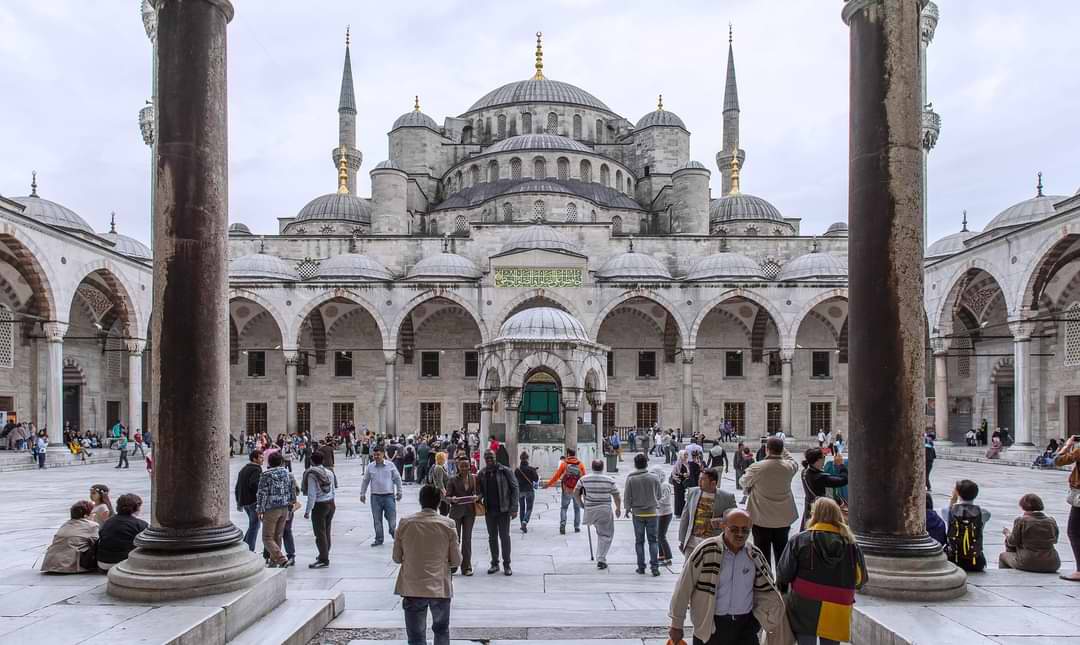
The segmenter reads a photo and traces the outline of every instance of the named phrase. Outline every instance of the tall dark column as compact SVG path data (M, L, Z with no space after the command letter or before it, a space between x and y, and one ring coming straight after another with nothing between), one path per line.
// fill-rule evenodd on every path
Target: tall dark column
M136 548L128 560L109 571L108 592L114 596L135 600L164 600L224 592L252 585L262 569L260 560L243 545L241 531L229 520L229 448L228 319L226 26L234 14L230 0L158 0L158 122L154 208L154 259L152 400L157 408L154 456L153 514L150 528L136 538Z
M923 292L921 93L919 45L921 0L848 0L842 12L851 34L850 66L849 285L849 323L851 524L867 557L870 578L864 593L899 598L941 599L963 595L967 587L964 573L945 560L941 548L925 531L924 431L925 327Z

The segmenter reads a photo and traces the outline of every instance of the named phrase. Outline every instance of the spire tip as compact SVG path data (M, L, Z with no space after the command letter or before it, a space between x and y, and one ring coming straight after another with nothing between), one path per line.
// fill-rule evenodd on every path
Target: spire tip
M659 111L663 111L664 107L663 106L662 94L658 94L658 101L657 110Z
M1041 197L1044 196L1043 189L1043 174L1040 170L1037 174L1037 197Z
M115 211L111 211L110 222L110 230L109 232L114 234L116 233L115 220Z
M543 74L543 59L542 36L542 32L538 31L536 34L535 73L532 80L542 80L545 78Z
M346 32L345 42L347 49L350 45L350 40L351 42L350 33L350 25L347 25Z
M36 173L36 169L32 171L31 193L30 197L38 197L37 190Z

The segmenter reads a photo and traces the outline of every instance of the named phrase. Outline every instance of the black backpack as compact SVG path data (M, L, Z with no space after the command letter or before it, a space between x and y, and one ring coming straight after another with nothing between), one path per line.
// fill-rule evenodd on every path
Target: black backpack
M978 506L965 504L952 506L946 539L945 550L948 560L966 571L978 572L984 570L986 566L985 556L983 552L983 528L982 511Z

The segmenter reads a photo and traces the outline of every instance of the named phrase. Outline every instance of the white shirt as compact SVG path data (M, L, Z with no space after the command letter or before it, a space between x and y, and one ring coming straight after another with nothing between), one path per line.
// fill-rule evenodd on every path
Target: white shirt
M753 608L753 598L754 582L756 574L754 564L745 546L736 553L725 546L715 596L715 615L742 615L750 613Z

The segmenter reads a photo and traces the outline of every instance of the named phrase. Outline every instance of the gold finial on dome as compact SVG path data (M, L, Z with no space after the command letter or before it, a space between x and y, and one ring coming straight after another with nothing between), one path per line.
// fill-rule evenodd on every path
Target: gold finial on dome
M740 191L740 163L738 159L738 149L737 147L732 150L731 171L731 185L730 194L738 194Z
M340 151L338 178L339 179L338 194L349 194L348 181L349 177L348 168L348 159L346 146L342 145Z
M31 193L30 197L38 197L37 190L36 174L36 170L32 171Z
M535 68L536 70L532 80L542 80L545 78L543 74L543 59L542 36L542 32L537 31L536 35L537 39L536 43L535 62Z
M416 112L420 112L421 110L419 102L419 98L417 94L414 97L414 111Z
M658 97L657 111L663 111L664 109L663 105L662 94L659 94Z

